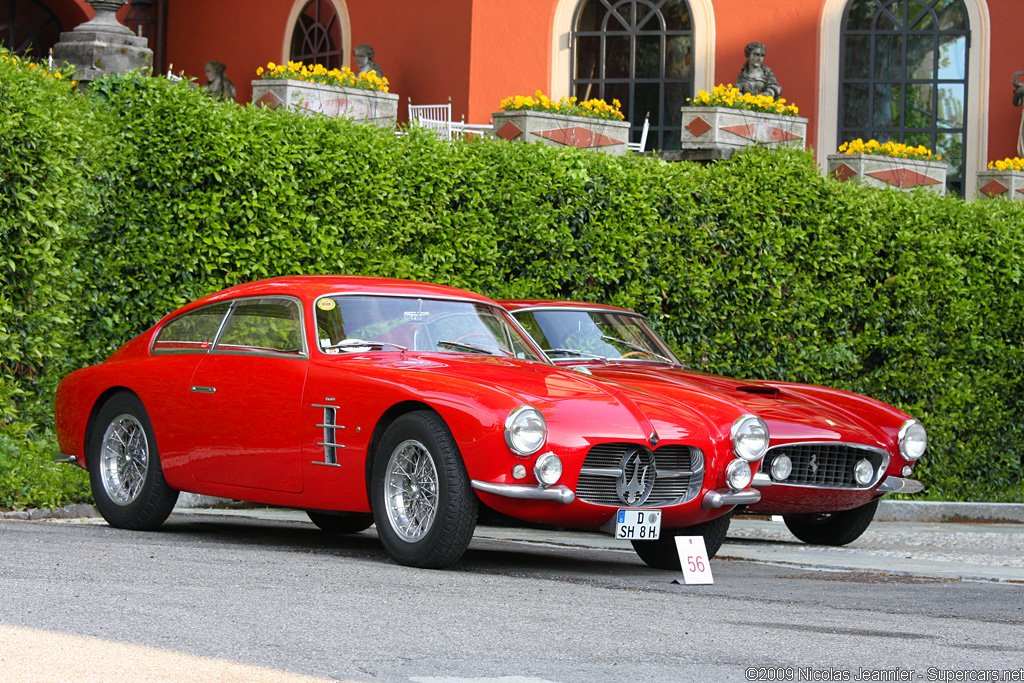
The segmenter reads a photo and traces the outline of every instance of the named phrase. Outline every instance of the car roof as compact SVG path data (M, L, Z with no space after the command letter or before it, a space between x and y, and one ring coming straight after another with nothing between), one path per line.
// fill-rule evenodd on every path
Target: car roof
M571 309L602 310L611 311L635 315L641 315L635 311L606 304L560 300L513 299L515 300L498 300L499 305L511 312L523 310L551 309L564 308Z
M495 304L493 300L478 294L458 288L406 280L366 276L302 275L278 277L237 285L206 296L195 302L197 306L237 297L287 295L309 300L329 294L375 294L397 296L453 298Z

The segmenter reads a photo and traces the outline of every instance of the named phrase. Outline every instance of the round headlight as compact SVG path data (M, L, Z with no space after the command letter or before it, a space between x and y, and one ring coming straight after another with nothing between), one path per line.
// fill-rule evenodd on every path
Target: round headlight
M562 474L562 464L559 458L553 452L548 452L538 457L534 467L534 473L539 483L545 487L550 486L556 483Z
M726 467L726 478L727 484L731 490L738 491L747 488L750 484L752 480L752 472L749 463L743 460L734 460Z
M748 414L737 419L732 426L731 433L734 449L737 456L749 462L753 462L763 457L768 447L770 438L768 428L765 422L757 416Z
M790 457L783 454L774 458L771 467L771 473L774 480L778 481L782 481L788 478L792 472L792 461Z
M854 476L855 480L859 485L864 486L870 483L874 476L874 469L871 463L866 459L861 459L856 464L854 468Z
M921 423L916 420L909 420L902 425L899 434L899 447L901 455L907 460L914 461L920 458L925 452L927 445L927 434L925 429Z
M511 412L505 422L505 440L510 449L518 455L526 457L536 452L544 445L547 434L546 422L542 414L536 409L530 406L520 406Z

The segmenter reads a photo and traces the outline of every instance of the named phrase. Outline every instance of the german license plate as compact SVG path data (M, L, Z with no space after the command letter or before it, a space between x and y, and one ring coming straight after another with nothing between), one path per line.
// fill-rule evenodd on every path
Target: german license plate
M619 509L616 516L615 537L619 539L630 540L655 540L659 539L662 513L661 509Z

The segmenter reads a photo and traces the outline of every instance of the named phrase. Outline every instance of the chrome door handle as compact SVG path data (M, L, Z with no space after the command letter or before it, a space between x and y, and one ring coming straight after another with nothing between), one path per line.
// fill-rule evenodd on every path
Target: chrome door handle
M213 387L195 386L191 386L190 391L198 393L215 393L216 389Z

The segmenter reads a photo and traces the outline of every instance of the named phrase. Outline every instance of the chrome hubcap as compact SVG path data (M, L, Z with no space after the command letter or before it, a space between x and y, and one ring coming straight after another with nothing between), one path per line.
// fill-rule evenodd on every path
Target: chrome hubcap
M103 435L100 460L100 472L104 490L113 502L119 505L129 505L138 498L149 467L149 452L148 441L142 425L132 414L121 414L111 421Z
M385 478L387 509L388 517L392 527L404 541L419 542L428 534L436 517L438 496L438 475L428 449L417 440L407 440L398 445L389 459Z

